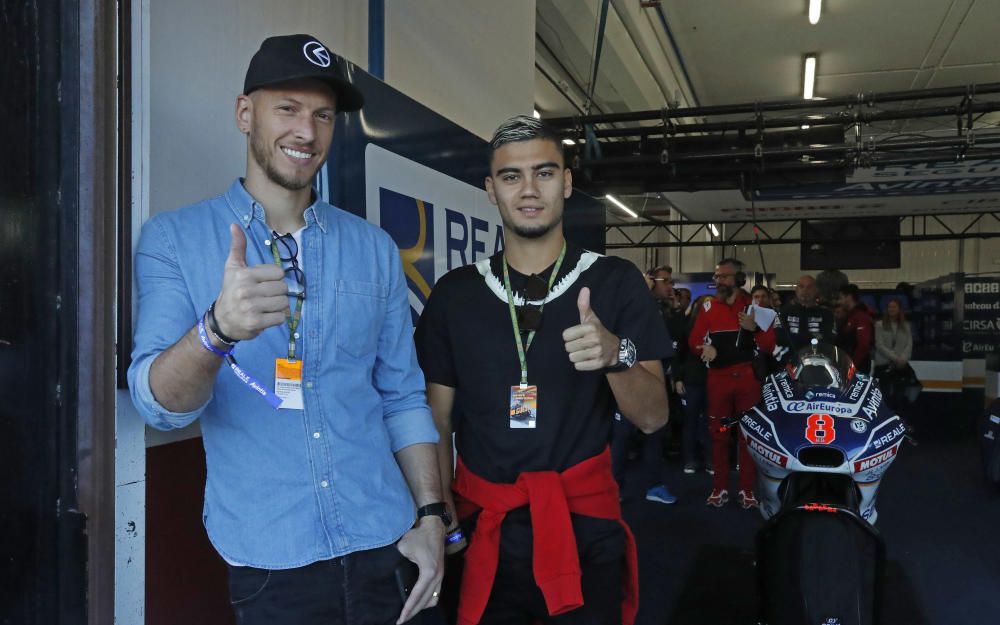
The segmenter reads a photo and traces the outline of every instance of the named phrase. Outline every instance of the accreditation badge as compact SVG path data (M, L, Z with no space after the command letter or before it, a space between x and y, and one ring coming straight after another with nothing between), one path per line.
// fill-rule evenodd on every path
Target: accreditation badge
M276 360L275 375L275 394L283 401L278 409L303 409L302 382L302 360L292 360L285 358L280 358Z
M536 429L537 413L538 386L533 385L527 385L522 388L519 384L511 387L509 428L514 429Z

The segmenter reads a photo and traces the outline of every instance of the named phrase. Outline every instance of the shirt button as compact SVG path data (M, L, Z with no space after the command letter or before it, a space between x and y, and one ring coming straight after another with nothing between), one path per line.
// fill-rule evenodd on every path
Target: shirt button
M306 388L311 388L313 387L313 383L311 381L307 381L306 384Z
M321 436L320 432L314 432L313 434L313 438L315 439L319 439Z
M329 482L326 480L324 480L320 482L321 487L326 488L329 486Z

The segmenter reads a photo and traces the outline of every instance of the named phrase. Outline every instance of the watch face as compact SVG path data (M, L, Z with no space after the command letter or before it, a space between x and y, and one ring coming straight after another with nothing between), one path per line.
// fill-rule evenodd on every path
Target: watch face
M619 363L627 367L630 367L634 365L636 358L636 350L634 344L629 339L625 338L621 340L619 352Z

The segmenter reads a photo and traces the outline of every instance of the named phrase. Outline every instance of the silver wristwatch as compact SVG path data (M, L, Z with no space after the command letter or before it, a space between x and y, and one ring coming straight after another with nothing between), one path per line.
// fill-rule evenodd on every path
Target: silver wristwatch
M620 338L618 354L618 363L607 369L611 372L617 372L624 371L631 368L635 365L637 357L635 346L629 338Z

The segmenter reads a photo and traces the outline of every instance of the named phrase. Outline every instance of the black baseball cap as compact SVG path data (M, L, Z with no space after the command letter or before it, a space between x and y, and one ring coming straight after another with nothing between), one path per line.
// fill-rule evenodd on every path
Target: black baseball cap
M243 93L247 95L256 89L298 79L316 79L326 82L337 95L337 110L347 112L359 110L365 102L362 93L348 81L341 70L337 57L323 44L311 35L297 34L271 37L264 40L260 48L253 56L246 74Z

